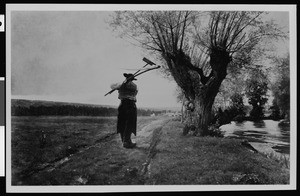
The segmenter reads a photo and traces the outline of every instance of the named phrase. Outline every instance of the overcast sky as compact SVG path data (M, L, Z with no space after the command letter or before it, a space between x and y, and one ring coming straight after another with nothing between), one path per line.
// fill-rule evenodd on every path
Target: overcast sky
M118 105L117 92L104 97L104 94L110 90L110 84L117 82L121 82L125 79L122 74L125 72L132 72L124 69L139 68L145 64L142 60L143 56L153 60L150 56L143 54L140 48L132 45L125 40L120 38L114 34L108 24L105 22L110 12L100 11L45 11L41 12L37 11L11 11L11 49L12 98L23 98L49 100L110 105ZM176 83L166 79L157 71L152 71L140 76L136 82L139 89L137 105L141 107L169 107L178 106L175 96ZM270 16L280 24L288 27L288 13L278 12ZM287 50L289 46L283 46L282 50Z

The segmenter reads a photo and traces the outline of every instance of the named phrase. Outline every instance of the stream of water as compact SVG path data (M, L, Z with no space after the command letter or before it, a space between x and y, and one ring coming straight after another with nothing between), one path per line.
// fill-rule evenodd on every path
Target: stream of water
M269 120L263 120L258 122L247 121L241 122L232 122L229 124L224 125L219 128L223 131L225 137L244 139L248 140L250 142L257 142L266 143L270 144L275 151L282 154L290 154L290 126L283 126L279 125L279 121Z

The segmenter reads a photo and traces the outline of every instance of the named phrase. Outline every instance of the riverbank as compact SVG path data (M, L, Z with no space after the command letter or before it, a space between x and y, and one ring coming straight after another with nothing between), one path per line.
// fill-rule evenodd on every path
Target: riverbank
M259 118L259 119L251 117L252 116L238 116L240 115L236 116L237 117L233 118L233 121L241 122L246 121L252 121L257 122L265 120L271 120L278 121L282 122L283 125L288 124L289 124L289 120L288 119L280 118L275 118L271 116L264 116Z
M163 125L161 139L156 149L158 153L153 159L151 167L151 184L227 184L285 184L289 183L289 170L281 165L275 159L271 159L260 153L255 153L248 148L241 144L243 140L222 138L207 137L181 136L183 126L177 121L172 120Z
M182 136L183 126L180 121L169 117L158 117L152 118L148 117L138 119L138 127L137 136L133 138L138 146L132 150L123 148L119 135L115 134L115 119L105 119L105 123L100 126L100 119L95 118L91 119L84 118L80 122L77 118L72 120L65 118L60 121L52 119L55 124L51 124L49 119L19 119L14 134L27 133L24 129L33 130L28 142L33 141L33 137L40 129L38 121L52 143L46 143L44 147L39 150L39 158L42 164L38 164L37 160L34 161L35 165L26 167L31 169L24 178L18 179L21 164L25 164L26 162L19 163L14 161L13 180L13 185L215 185L238 184L289 184L289 169L282 167L279 162L260 153L255 153L240 143L242 140L236 139L205 137L197 137L190 135ZM24 152L18 157L25 156L25 147L29 144L23 145L15 150L24 148ZM30 128L28 122L35 120L34 128ZM31 150L40 148L32 146L40 144L31 142ZM22 135L21 140L25 141L26 135ZM48 160L47 164L43 163L43 159ZM18 151L13 151L14 157ZM23 127L21 122L25 122ZM27 162L29 157L25 157ZM20 164L17 168L15 164Z
M290 125L281 120L282 121L266 120L262 120L254 122L252 121L234 122L221 126L220 129L223 134L225 138L233 138L245 140L257 150L261 153L278 161L283 165L289 169L290 151Z

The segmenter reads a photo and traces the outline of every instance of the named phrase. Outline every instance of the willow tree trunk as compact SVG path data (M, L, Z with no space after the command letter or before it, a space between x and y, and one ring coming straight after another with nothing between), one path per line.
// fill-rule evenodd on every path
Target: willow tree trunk
M197 129L198 127L198 132L201 136L210 134L208 128L211 121L212 113L212 107L214 103L215 98L217 95L222 82L225 78L227 74L227 67L231 60L229 55L225 50L213 49L210 55L210 64L212 68L213 76L209 79L207 83L206 83L196 90L195 102L196 104L196 109L198 116L198 122Z
M198 118L196 122L197 122L198 133L203 136L208 135L209 133L208 127L212 119L212 108L216 96L219 91L219 88L221 84L222 80L217 80L215 79L211 84L198 91L195 98L195 102L197 117Z
M174 79L184 92L185 96L189 100L193 100L195 104L195 108L196 114L193 121L196 122L196 126L200 135L208 135L208 127L211 120L212 108L214 101L216 96L219 91L220 86L222 82L226 77L227 65L229 64L230 60L229 54L226 51L219 48L211 48L210 61L211 73L208 77L203 75L203 70L192 65L190 58L181 51L178 51L171 54L170 53L163 55L163 56L167 63L169 69Z
M210 122L211 118L212 106L212 101L207 99L203 96L199 95L200 96L196 96L195 103L196 107L197 119L196 118L198 133L203 136L208 134L208 126Z

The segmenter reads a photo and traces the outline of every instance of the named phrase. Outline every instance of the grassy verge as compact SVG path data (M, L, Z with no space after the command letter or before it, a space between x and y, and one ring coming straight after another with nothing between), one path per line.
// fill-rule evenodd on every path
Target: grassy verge
M161 140L157 148L158 153L152 162L151 169L151 177L150 184L201 184L289 184L289 171L281 166L278 162L261 154L252 152L240 144L242 140L208 137L181 136L182 126L178 121L171 121L165 126Z

